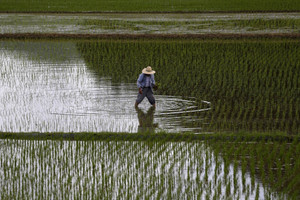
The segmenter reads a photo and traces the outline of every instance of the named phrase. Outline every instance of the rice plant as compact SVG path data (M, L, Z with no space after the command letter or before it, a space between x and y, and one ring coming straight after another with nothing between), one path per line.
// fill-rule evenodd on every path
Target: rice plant
M211 130L228 130L232 131L247 130L272 131L283 131L290 134L297 134L299 130L299 85L299 73L300 65L298 57L300 48L298 40L255 39L251 40L173 40L153 40L149 41L139 40L126 41L122 40L116 41L104 40L79 42L77 45L88 66L100 76L106 76L111 77L113 82L135 82L142 66L152 65L157 71L156 79L161 84L158 94L178 95L185 97L195 97L200 105L203 99L212 102L213 108L209 115Z
M108 198L135 199L139 198L154 199L160 198L167 199L210 199L231 198L235 199L242 198L280 198L286 198L288 194L292 197L297 197L294 188L296 183L291 181L289 185L283 187L283 193L278 193L273 187L273 180L268 179L268 184L261 185L259 175L249 176L247 171L243 172L239 165L230 163L230 159L226 158L227 149L231 148L232 144L215 142L209 143L194 141L183 142L151 141L122 141L102 140L98 141L88 140L16 140L6 139L0 141L2 155L0 159L0 191L1 199L43 199L47 198L70 199L92 199L99 198L104 199ZM294 143L288 150L292 155L288 158L293 162L288 173L295 174L299 168L298 163L299 159L291 148L299 148L299 143ZM215 145L222 146L222 154L216 155L214 151ZM245 148L241 148L241 153L234 162L245 156ZM289 180L297 180L291 176L281 179L283 184ZM253 144L251 151L256 149Z
M60 1L58 0L32 0L34 1L22 0L13 1L7 0L3 0L0 9L0 11L23 12L38 12L82 12L87 11L91 12L104 11L133 11L137 12L154 11L226 11L252 11L256 10L263 11L274 11L299 10L299 4L295 1L291 0L287 0L283 2L279 0L266 0L262 1L256 0L251 1L241 0L240 1L230 0L225 3L221 3L217 0L206 1L186 0L185 1L179 0L166 0L158 1L148 0L144 1L138 0L117 0L112 2L103 0L88 0L84 2L77 0Z
M298 199L300 195L299 190L295 189L299 186L299 176L296 175L300 167L296 157L298 157L299 143L298 138L293 141L288 143L283 141L267 142L263 141L251 143L241 140L237 140L233 142L216 142L211 142L210 144L214 152L218 151L220 145L222 145L222 151L220 155L224 160L226 166L226 161L228 164L235 163L235 168L239 166L244 172L242 176L245 177L247 173L251 178L256 177L261 181L265 188L272 188L282 194L281 198L286 198L285 194L287 194L289 199ZM250 183L251 190L255 189L255 183ZM242 183L243 188L245 187L244 180L242 179L243 185ZM257 194L258 197L261 194Z

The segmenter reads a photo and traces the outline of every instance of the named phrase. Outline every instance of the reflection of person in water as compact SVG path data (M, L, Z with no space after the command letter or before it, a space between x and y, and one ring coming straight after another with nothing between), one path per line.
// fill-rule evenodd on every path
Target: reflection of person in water
M147 112L148 113L144 113L139 107L135 107L137 112L138 116L139 123L138 132L154 132L155 128L159 127L157 123L153 123L154 119L155 107L150 107Z

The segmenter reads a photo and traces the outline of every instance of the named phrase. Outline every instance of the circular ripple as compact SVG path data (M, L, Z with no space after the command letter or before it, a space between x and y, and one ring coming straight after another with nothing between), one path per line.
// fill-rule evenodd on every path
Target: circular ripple
M157 103L156 110L152 109L146 98L140 105L138 109L135 109L134 105L138 92L137 87L135 83L126 84L122 83L114 84L107 78L101 78L89 69L78 53L74 44L70 43L66 46L62 46L58 43L51 43L52 48L56 48L63 52L69 52L69 54L65 53L61 59L55 59L51 60L46 55L39 60L32 59L29 51L23 51L24 48L31 48L31 44L22 42L16 42L10 49L10 44L5 44L6 47L0 50L0 65L3 66L0 70L2 77L0 80L1 89L0 96L0 132L101 132L105 131L114 132L137 132L145 130L167 131L176 132L192 131L197 132L202 131L205 124L205 117L202 113L208 112L210 108L210 103L203 101L201 107L196 106L195 99L191 98L182 98L174 96L159 95L155 95ZM15 50L15 46L19 46L20 51ZM35 52L38 56L41 52Z

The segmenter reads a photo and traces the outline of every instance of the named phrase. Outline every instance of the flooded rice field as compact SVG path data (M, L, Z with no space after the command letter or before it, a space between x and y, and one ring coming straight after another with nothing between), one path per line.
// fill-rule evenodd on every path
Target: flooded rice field
M229 40L175 40L171 39L129 40L65 40L0 40L0 76L0 110L0 132L128 132L151 131L184 132L191 131L196 133L234 131L251 131L266 132L279 131L297 135L300 129L299 114L300 99L299 94L299 58L300 48L298 39L286 40L271 39ZM136 81L142 69L149 65L156 71L155 78L159 88L155 93L157 108L152 110L146 98L137 110L133 107L138 93Z
M241 34L245 33L249 34L292 33L299 33L300 25L300 14L296 12L294 13L204 13L200 14L194 13L185 13L177 14L167 13L145 14L131 13L117 13L87 14L45 14L41 15L35 14L0 14L0 34L38 33L49 34L55 33L72 34L225 34Z
M130 133L156 131L205 133L209 132L244 131L280 131L296 135L299 130L299 96L296 95L299 89L299 66L298 57L300 50L298 40L202 40L70 40L0 40L0 132L35 132L28 140L0 139L0 199L182 199L296 199L300 196L297 188L299 181L297 175L300 168L299 155L300 151L298 139L289 144L284 141L261 142L229 141L193 141L141 140L131 141L126 139L117 141L112 138L78 141L62 140L35 140L38 133L49 132L53 133L62 132L126 132ZM137 94L136 79L143 68L150 63L157 72L155 78L160 87L156 93L157 106L154 110L146 100L137 108L133 107Z
M190 126L189 123L197 121L205 126L208 121L201 117L201 113L210 111L210 102L203 101L202 107L197 106L192 98L181 98L176 96L156 95L157 105L156 109L152 109L146 98L137 110L133 107L137 94L137 88L136 83L112 83L109 77L102 77L93 70L88 68L81 54L77 49L75 41L56 42L44 41L0 41L0 72L1 76L0 83L1 87L0 94L0 132L101 132L105 131L114 132L126 132L161 131L184 132L188 131L201 132L203 127L199 126ZM199 113L196 115L189 115L185 113ZM141 70L145 67L140 65Z
M251 176L249 172L242 170L240 166L235 164L226 165L222 157L214 153L209 146L201 142L163 142L95 141L46 141L24 140L0 140L0 199L7 199L118 199L213 199L262 199L288 199L285 195L273 191L267 184L263 184L257 176Z

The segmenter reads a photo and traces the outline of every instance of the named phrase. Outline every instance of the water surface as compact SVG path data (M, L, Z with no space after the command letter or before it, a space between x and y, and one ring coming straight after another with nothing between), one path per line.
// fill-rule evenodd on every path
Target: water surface
M242 172L241 168L232 164L226 166L222 158L214 154L210 147L201 142L153 142L149 141L143 142L117 141L48 141L26 140L0 140L0 150L1 154L0 163L0 199L7 199L89 199L187 199L210 199L214 197L218 199L225 199L229 198L236 199L285 199L285 196L279 195L261 183L257 177L252 176L247 172Z
M85 61L76 46L76 41L0 41L0 72L1 76L0 83L0 111L1 115L0 122L0 132L100 132L104 131L119 132L135 132L151 130L176 131L186 131L201 132L207 124L205 118L201 117L201 113L210 111L210 102L203 101L203 107L196 106L194 99L190 98L183 99L175 96L156 95L157 107L154 111L145 98L138 110L133 107L137 94L137 87L135 83L112 83L109 77L102 77L86 65Z
M298 12L292 13L182 13L178 14L166 13L157 13L153 14L141 13L122 13L82 14L45 14L41 15L28 13L16 14L0 14L1 24L0 34L15 33L38 33L49 34L53 33L70 34L222 34L226 33L231 34L246 34L281 33L299 33L299 22L300 16Z

